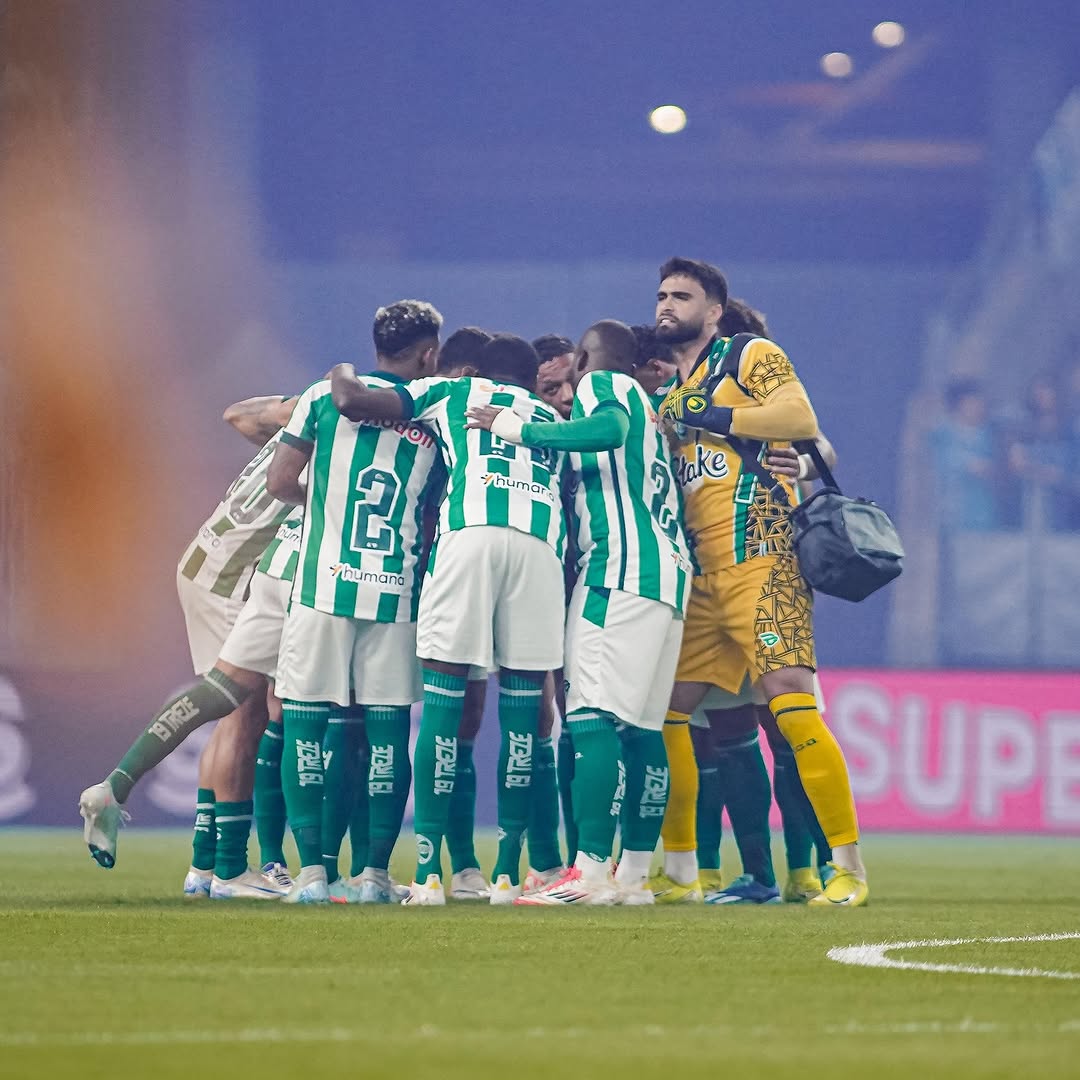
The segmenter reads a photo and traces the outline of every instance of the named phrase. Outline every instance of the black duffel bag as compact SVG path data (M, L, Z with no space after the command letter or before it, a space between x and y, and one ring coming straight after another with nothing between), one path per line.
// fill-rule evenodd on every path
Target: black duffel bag
M809 453L825 486L790 511L793 530L793 544L803 578L815 590L850 601L861 601L902 573L904 552L897 530L885 510L871 500L844 496L814 442L808 442L797 447Z

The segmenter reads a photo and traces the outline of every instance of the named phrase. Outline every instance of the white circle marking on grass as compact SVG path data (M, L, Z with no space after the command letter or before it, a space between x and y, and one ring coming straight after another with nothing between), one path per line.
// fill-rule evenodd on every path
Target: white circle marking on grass
M834 947L827 952L827 958L839 963L854 966L911 970L931 972L1020 977L1036 977L1060 980L1080 980L1080 972L1060 971L1035 968L1017 968L960 964L932 963L897 959L887 954L900 950L945 948L957 945L1049 942L1080 939L1080 931L1046 934L976 938L934 939Z

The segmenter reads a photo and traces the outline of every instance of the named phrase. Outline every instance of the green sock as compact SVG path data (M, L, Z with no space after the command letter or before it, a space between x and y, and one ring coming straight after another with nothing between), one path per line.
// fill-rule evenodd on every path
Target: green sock
M578 838L573 806L572 787L574 772L574 749L568 724L564 722L558 743L557 764L557 780L567 847L567 865L572 867L578 850Z
M773 774L775 797L780 811L786 859L789 870L812 866L813 838L806 820L800 795L801 783L799 779L793 751L786 741L783 747L773 746L774 768Z
M324 783L322 749L331 707L330 703L312 703L287 700L283 702L284 743L282 761L282 785L288 818L299 850L301 866L322 866L322 810Z
M238 876L248 869L248 846L253 814L253 801L248 800L240 802L215 802L216 844L214 873L219 879L227 880Z
M335 706L331 708L322 745L324 778L321 827L322 837L322 860L329 882L334 882L339 876L339 857L341 844L358 800L358 793L361 781L360 770L360 744L363 737L363 709L356 707Z
M562 862L558 838L559 816L559 801L554 744L551 737L536 739L533 762L532 785L532 804L527 832L529 863L535 870L547 870L560 866Z
M286 812L281 780L281 762L283 746L283 730L281 722L271 722L267 727L260 741L257 754L254 789L254 812L257 835L260 851L260 866L275 862L285 866L283 847L286 824Z
M213 871L215 866L216 838L215 807L215 792L211 789L198 788L192 847L193 851L192 866L198 870Z
M368 794L367 781L370 769L370 760L369 749L366 737L362 737L359 749L358 766L358 788L348 826L350 842L350 876L355 877L361 874L370 863L371 837L371 801ZM370 712L369 708L365 714L365 726Z
M653 852L659 839L669 792L669 772L667 754L661 731L651 731L624 724L618 730L626 776L626 789L621 820L623 850L638 852Z
M411 785L412 771L409 755L410 711L409 707L367 706L366 711L366 724L370 755L367 777L367 790L370 819L370 849L364 865L377 869L387 869L399 835ZM354 868L356 863L354 847Z
M772 860L769 820L772 797L768 774L761 752L756 729L749 734L715 741L717 760L717 784L726 804L745 874L751 874L758 883L770 888L776 883Z
M414 754L414 793L415 807L414 822L417 846L416 882L423 883L430 874L441 876L442 841L446 831L450 802L455 782L458 741L457 735L463 713L466 677L424 669L423 712Z
M723 803L719 789L717 773L717 760L710 731L692 727L691 732L699 774L699 786L696 817L697 845L697 856L700 869L720 870L720 847L722 835L722 819Z
M499 836L497 861L492 876L508 875L513 886L519 883L522 841L530 818L532 795L533 754L539 720L544 674L530 676L501 673L498 711L501 736L498 772L497 809Z
M621 757L620 740L615 728L616 720L610 713L576 709L567 716L575 753L575 769L573 781L573 801L578 837L578 851L597 861L603 861L611 857L626 788L626 773Z
M480 867L474 846L476 789L476 777L473 756L474 740L458 739L457 768L453 792L450 798L446 837L453 873L458 873L469 867Z
M158 712L150 724L128 749L107 780L118 803L124 803L137 782L181 744L194 730L206 723L222 718L237 709L249 695L251 691L234 682L215 668L168 701Z

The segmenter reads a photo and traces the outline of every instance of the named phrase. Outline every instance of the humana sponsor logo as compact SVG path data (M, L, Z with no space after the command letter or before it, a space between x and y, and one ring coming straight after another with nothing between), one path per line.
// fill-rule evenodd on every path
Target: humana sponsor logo
M362 583L395 586L403 588L406 584L405 577L401 574L367 571L361 570L340 562L329 566L331 577L356 584Z
M482 481L485 487L492 487L509 490L521 491L535 496L544 498L551 502L555 502L555 495L546 485L513 478L497 473L488 473L482 474Z

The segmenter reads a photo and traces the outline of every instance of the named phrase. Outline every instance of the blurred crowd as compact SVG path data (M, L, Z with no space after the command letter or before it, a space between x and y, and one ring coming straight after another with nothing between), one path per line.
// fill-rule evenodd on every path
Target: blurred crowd
M1037 530L1080 533L1080 421L1080 359L1064 369L1037 373L1028 380L1026 394L1006 401L990 382L967 377L953 379L945 388L943 421L930 435L940 525L948 532Z

